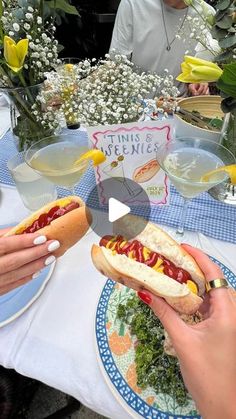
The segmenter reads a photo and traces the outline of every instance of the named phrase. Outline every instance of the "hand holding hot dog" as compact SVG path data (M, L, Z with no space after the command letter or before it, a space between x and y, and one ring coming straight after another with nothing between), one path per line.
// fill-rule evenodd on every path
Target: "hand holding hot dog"
M204 293L205 289L205 277L193 258L177 243L160 228L149 222L141 233L135 236L135 233L138 229L141 218L133 215L128 215L117 221L117 227L118 235L112 236L106 236L101 239L99 245L93 245L91 253L92 259L95 266L102 274L137 291L144 289L151 291L154 294L163 297L174 308L181 313L188 314L195 313L203 302L201 297ZM127 235L134 238L127 241Z
M179 316L163 299L145 291L139 293L140 298L153 309L154 313L158 316L170 336L179 360L184 381L202 416L207 419L219 419L223 418L232 419L236 417L235 399L236 377L235 351L236 345L236 301L230 289L222 288L209 291L204 304L201 308L204 309L204 320L196 325L189 325L183 322ZM183 247L196 261L208 281L214 279L223 277L221 270L201 251L185 244Z
M56 252L56 256L61 256L72 246L79 240L82 238L89 228L92 220L91 214L82 199L77 196L69 196L56 200L46 205L21 222L15 227L13 228L6 234L7 236L33 233L37 232L47 237L47 239L55 239L59 241L61 245L59 249Z
M59 199L45 206L37 211L21 222L16 227L0 232L0 294L3 294L35 278L39 271L45 266L55 261L56 257L62 256L68 249L81 239L88 229L91 222L91 215L85 204L79 197L73 196Z
M28 282L33 278L36 278L42 268L54 262L56 258L53 254L54 251L60 248L60 243L56 240L49 240L44 236L37 233L22 235L16 235L8 237L2 236L7 233L6 229L0 231L0 295L1 295Z

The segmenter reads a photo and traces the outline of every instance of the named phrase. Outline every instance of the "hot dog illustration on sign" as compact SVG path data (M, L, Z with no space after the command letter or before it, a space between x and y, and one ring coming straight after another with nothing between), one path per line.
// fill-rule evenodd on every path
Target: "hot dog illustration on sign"
M151 159L144 164L136 168L133 173L132 177L133 181L134 181L138 183L143 183L148 181L154 177L158 172L160 168L160 167L156 159Z

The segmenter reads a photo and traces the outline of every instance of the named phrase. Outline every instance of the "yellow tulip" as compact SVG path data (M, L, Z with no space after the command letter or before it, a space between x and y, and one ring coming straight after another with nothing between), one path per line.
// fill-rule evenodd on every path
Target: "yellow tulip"
M17 43L11 38L7 36L4 36L4 57L6 61L7 66L15 73L19 72L22 68L25 60L25 58L28 52L28 43L29 43L28 39L23 39L21 40Z
M182 72L176 79L181 82L188 83L196 83L213 82L218 80L224 71L216 64L212 62L194 57L189 56L185 56L184 61L181 65Z

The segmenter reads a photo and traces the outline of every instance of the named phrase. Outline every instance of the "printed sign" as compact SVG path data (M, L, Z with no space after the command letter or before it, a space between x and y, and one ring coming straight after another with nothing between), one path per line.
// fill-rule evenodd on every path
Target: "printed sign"
M148 121L133 123L129 123L122 125L111 125L91 127L88 128L88 134L93 148L97 148L102 150L106 156L106 161L95 169L96 181L98 185L106 179L112 178L117 180L124 189L124 202L128 202L130 192L126 178L133 180L137 185L136 191L133 190L132 205L142 205L139 199L139 192L143 187L149 198L151 204L165 205L169 203L170 190L167 176L160 167L157 161L157 156L158 148L165 142L169 141L174 136L174 126L172 118L164 120ZM99 199L101 204L105 206L108 202L105 189L102 186L99 190ZM133 196L136 192L136 197Z

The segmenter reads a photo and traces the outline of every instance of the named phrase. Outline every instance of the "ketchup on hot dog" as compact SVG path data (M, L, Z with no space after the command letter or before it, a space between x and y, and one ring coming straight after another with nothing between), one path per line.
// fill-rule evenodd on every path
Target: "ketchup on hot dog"
M123 236L104 236L100 241L100 245L112 250L118 254L123 254L130 258L135 260L148 266L158 271L163 273L181 283L185 283L190 285L188 281L191 281L191 283L195 284L192 279L189 273L185 270L176 266L169 260L163 256L156 252L152 251L144 246L137 240L129 241L125 240Z
M67 213L77 208L79 208L79 203L75 202L71 202L64 207L56 206L52 208L46 213L41 214L38 219L34 221L31 225L21 232L21 234L33 233L42 228L48 225L54 220Z

